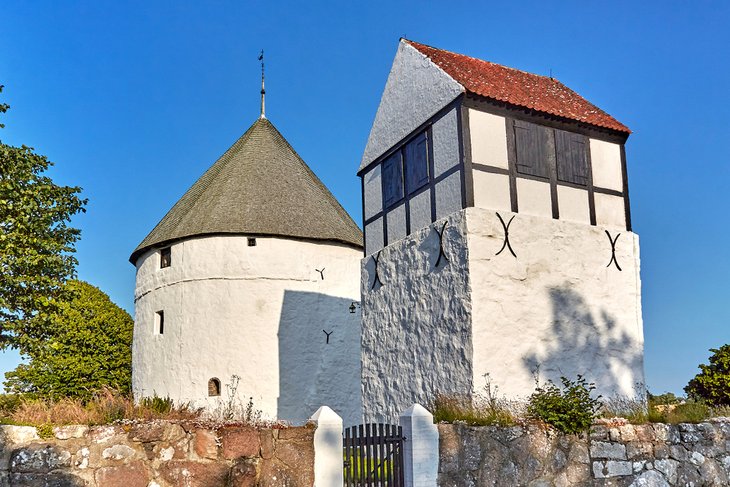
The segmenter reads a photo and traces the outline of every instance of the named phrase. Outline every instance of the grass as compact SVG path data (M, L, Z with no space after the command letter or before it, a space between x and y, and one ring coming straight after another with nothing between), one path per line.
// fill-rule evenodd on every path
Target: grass
M622 418L633 424L658 423L672 424L687 423L699 423L714 417L730 417L730 406L712 407L701 401L679 400L666 402L650 397L648 403L634 399L621 399L613 398L604 402L601 412L601 418Z
M439 394L434 400L430 406L435 422L456 423L458 422L470 425L487 426L510 426L516 424L516 420L506 406L497 403L485 401L472 401L467 398L451 395Z
M67 398L54 401L18 395L0 395L0 423L6 424L29 425L46 428L56 425L78 424L93 425L109 424L119 420L152 420L156 419L179 420L196 420L201 417L202 411L190 408L187 404L175 405L171 399L158 397L144 398L137 404L129 397L110 390L105 390L96 394L91 400L84 402L80 400Z

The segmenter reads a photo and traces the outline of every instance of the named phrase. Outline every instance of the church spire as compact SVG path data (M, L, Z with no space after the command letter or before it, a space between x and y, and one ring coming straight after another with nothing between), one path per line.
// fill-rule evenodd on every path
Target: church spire
M260 118L265 119L265 98L264 75L264 53L263 48L257 60L261 61L261 70L262 74L261 79L261 109Z

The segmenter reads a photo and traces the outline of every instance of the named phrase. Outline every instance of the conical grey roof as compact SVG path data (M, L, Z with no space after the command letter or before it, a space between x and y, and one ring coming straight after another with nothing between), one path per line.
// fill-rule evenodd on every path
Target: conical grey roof
M192 236L216 234L243 234L333 241L362 247L362 232L330 192L297 154L276 128L264 117L254 123L202 176L181 198L134 251L130 257L132 264L147 249Z

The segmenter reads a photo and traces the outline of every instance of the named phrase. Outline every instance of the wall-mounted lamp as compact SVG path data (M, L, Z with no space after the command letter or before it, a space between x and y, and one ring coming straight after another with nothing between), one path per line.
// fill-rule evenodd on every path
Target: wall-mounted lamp
M356 309L360 309L361 307L361 306L360 302L356 302L354 301L350 304L349 308L349 312L353 315L356 311Z

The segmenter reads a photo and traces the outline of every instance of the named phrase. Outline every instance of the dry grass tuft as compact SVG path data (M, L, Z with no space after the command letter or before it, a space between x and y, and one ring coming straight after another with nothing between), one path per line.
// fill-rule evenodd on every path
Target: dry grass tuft
M98 393L87 403L77 399L66 398L55 401L26 398L15 401L12 408L5 407L0 412L7 422L18 424L39 425L58 425L77 424L96 425L107 424L121 420L152 420L156 419L175 420L196 420L201 417L202 411L190 408L187 404L175 405L171 400L156 397L143 399L138 405L131 398L110 390L105 390Z

